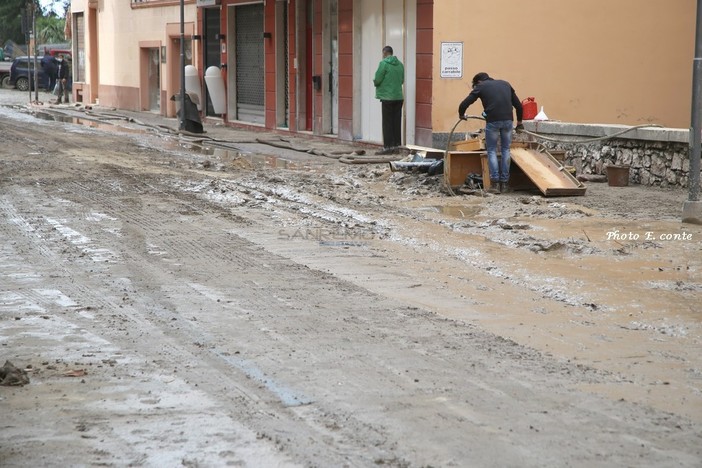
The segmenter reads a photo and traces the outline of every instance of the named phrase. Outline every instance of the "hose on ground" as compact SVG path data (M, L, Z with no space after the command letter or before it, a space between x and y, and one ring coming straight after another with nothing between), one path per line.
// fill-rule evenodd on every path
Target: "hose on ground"
M642 128L662 128L662 126L657 124L643 124L641 125L633 126L614 133L609 135L581 140L564 140L545 136L541 134L531 131L523 130L520 132L526 134L541 140L557 143L578 144L584 144L612 139L637 129Z
M446 149L445 151L444 164L443 179L445 187L448 192L451 196L456 196L456 193L454 192L448 179L447 164L448 154L451 148L452 140L454 134L456 129L461 122L470 119L481 120L485 120L482 116L468 115L463 118L459 118L450 131L448 136Z

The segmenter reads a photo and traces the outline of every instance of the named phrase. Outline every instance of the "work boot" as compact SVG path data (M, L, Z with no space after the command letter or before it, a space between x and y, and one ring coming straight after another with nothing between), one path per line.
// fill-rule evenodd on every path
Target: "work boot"
M509 188L509 183L507 182L500 182L500 192L503 193L509 193L513 191L511 190L513 189Z
M381 149L383 150L376 151L375 155L389 155L394 154L394 149L390 147L386 148Z
M498 180L491 180L490 183L490 187L487 189L487 193L494 194L500 194L500 184Z

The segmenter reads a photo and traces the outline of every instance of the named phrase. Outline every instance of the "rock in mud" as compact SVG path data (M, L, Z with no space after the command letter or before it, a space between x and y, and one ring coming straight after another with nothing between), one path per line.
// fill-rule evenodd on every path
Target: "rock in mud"
M29 384L29 379L26 371L15 367L10 361L6 361L3 367L0 368L0 385L5 386L21 386Z

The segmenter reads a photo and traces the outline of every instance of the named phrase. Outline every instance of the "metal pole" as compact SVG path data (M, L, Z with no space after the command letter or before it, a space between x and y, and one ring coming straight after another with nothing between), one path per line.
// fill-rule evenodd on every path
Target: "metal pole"
M185 129L185 77L185 54L184 31L184 0L180 0L180 125L179 127L181 131Z
M26 11L25 21L26 25L27 37L27 70L29 101L31 104L32 98L31 85L32 81L31 70L31 43L33 39L33 32L31 29L31 24L29 20L31 13L33 17L33 10L34 6L32 3L28 3L28 7Z
M697 0L697 7L696 37L695 48L695 56L693 64L693 77L692 100L690 142L690 157L689 200L694 202L699 201L700 187L700 164L702 149L702 0Z
M34 65L34 82L35 98L35 102L38 102L38 71L37 66L38 68L37 57L37 46L36 23L36 9L33 5L32 14L32 30L34 34L34 46L33 51L34 61L33 59Z

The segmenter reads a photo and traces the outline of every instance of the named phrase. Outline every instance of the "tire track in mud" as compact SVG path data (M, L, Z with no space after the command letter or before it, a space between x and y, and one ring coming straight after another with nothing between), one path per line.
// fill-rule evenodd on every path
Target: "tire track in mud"
M536 274L528 268L521 268L511 271L505 269L508 264L488 260L496 250L505 250L505 246L498 243L493 246L487 244L487 252L455 245L456 239L421 238L427 227L427 221L474 240L481 246L481 236L464 232L460 227L461 223L453 223L442 218L437 220L407 208L397 207L397 211L380 208L371 203L362 210L364 217L378 216L378 224L385 227L387 240L401 244L409 249L452 259L459 260L476 270L485 279L481 281L474 278L459 285L453 284L454 291L476 290L462 301L469 306L478 304L468 298L485 296L484 291L494 289L480 284L495 284L483 276L490 276L510 285L522 302L505 297L497 302L503 306L497 312L525 309L532 314L558 314L558 321L562 322L561 317L572 317L570 323L576 326L567 337L563 333L564 327L555 327L547 323L543 334L548 343L553 343L549 349L566 350L565 356L585 356L586 362L593 362L597 368L611 369L619 375L622 380L632 384L629 390L618 389L613 385L588 386L611 397L630 399L633 390L633 400L685 415L686 401L697 400L699 393L699 387L694 376L698 374L695 367L698 362L692 349L699 348L698 330L699 326L696 322L686 321L678 328L689 333L689 337L678 334L680 348L675 348L676 344L655 346L658 351L648 351L643 343L635 343L635 354L651 355L643 371L636 370L632 372L632 366L628 362L632 355L625 344L631 340L642 341L630 335L623 336L622 328L640 329L637 321L627 326L627 317L616 316L616 311L594 299L583 286L587 287L587 282L570 283L563 279L540 271ZM283 216L288 226L304 226L312 220L320 224L327 223L333 218L328 213L338 214L341 210L330 210L325 214L324 210L332 201L321 201L313 197L278 190L268 186L263 178L256 176L257 182L245 181L244 185L248 187L258 186L261 203L265 205L270 197L270 209L289 213L288 217ZM304 252L302 257L291 256L286 252L306 249L287 248L265 232L263 236L250 226L235 232L261 245L276 245L272 250L316 268L326 269L324 260L307 260ZM676 387L682 386L683 392L673 401L665 396L667 390L661 387L661 376L671 365L676 371L668 376ZM623 344L613 347L614 356L621 356L621 365L613 367L609 363L614 359L599 352L602 340L612 341L627 340ZM518 332L530 339L533 333L539 336L539 322L547 322L547 317L533 317L527 318L534 323L532 332ZM334 226L358 221L357 215L350 219L336 216ZM600 322L604 327L604 334L588 336L594 326ZM331 268L363 287L367 283L345 275L343 268ZM544 257L533 254L524 260L524 265L530 265ZM547 299L549 312L544 312L537 305L538 299ZM426 304L425 298L409 293L415 304ZM257 216L242 207L235 212L243 213L255 220ZM388 294L381 286L367 285L370 289L383 294ZM667 340L654 336L649 336L642 338L660 343ZM400 289L407 286L403 282L387 278ZM664 320L660 328L664 334L671 328ZM370 251L385 251L384 247L379 248L371 243ZM430 277L432 273L446 273L429 268L425 274ZM225 185L227 190L237 190L234 183ZM680 369L680 362L686 362L690 369ZM399 291L391 291L390 298L403 294ZM659 385L653 392L644 388L653 385ZM582 353L576 346L585 346L586 353ZM423 281L421 277L415 276L420 285ZM370 252L360 256L368 257L374 255ZM291 180L289 184L295 188L296 182ZM522 321L515 313L514 321ZM265 220L259 216L261 224L265 224ZM514 327L513 322L503 324ZM299 205L310 206L303 210ZM382 281L382 274L375 280ZM459 316L450 312L447 316ZM537 340L543 349L543 341ZM203 193L203 198L211 195ZM669 356L659 360L659 356ZM694 418L699 419L699 411ZM499 226L492 229L502 230ZM345 259L351 254L344 254Z
M392 366L382 360L378 361L373 368L377 369L378 375L375 380L388 380L388 375L394 375L404 366ZM353 358L353 352L345 351L347 352L343 353L348 361L358 363L358 370L363 369L367 374L368 370L368 363L374 360L369 360L367 356L362 356L356 359ZM325 331L319 329L320 322L316 323L317 328L315 336L321 335L326 336L335 336L338 334L338 330L332 329ZM398 388L405 388L407 382L402 379L399 380L391 379L384 385L396 386ZM256 310L260 310L266 307L271 308L270 301L267 300L256 303L255 301L250 300ZM269 333L265 335L267 340L275 343L281 341L275 339L275 335ZM290 336L293 332L289 329L284 331L284 333L279 332L277 336ZM325 362L317 360L314 367L316 367L322 364L330 365L330 362ZM503 391L494 391L490 392L494 395L496 393L502 393L506 397L509 392ZM276 312L274 311L269 318L274 318L284 311L281 311ZM389 399L395 402L399 399L396 394ZM380 354L379 350L376 351L369 354L372 356ZM351 387L357 392L361 393L359 387ZM258 316L261 323L266 323L265 319ZM335 341L334 343L334 347L339 348ZM490 372L495 372L494 366ZM332 360L332 362L336 362L338 358ZM284 361L277 361L273 364L279 363ZM304 371L304 368L297 371ZM459 345L454 347L459 348ZM351 333L352 335L358 333ZM532 412L536 412L536 408L535 410ZM300 411L305 411L304 409Z
M139 353L139 338L147 335L149 340L155 340L159 343L160 353L165 359L164 364L169 367L176 363L185 363L184 368L206 368L211 376L207 378L190 376L206 386L220 400L225 394L235 401L235 405L229 404L226 413L239 419L247 420L258 415L275 415L275 425L269 428L272 434L281 430L276 425L286 426L280 409L258 396L261 391L254 385L247 389L243 384L248 381L240 374L236 375L233 369L216 362L192 344L184 346L183 343L193 343L177 333L160 334L162 326L142 317L143 311L125 307L118 298L112 299L105 294L106 290L95 284L79 287L64 284L52 295L40 290L26 290L11 297L3 295L3 309L21 312L24 319L30 313L47 317L58 314L69 320L73 329L77 326L92 331L118 345L109 357L119 356L120 363L124 365L125 353L117 350L132 349L125 354L135 360L140 356L150 356L149 352ZM84 315L71 313L77 309L90 310L89 319ZM109 429L111 439L118 440L117 430ZM128 445L128 439L119 449L121 453ZM61 329L52 328L52 332L61 335ZM190 383L190 393L195 390ZM271 442L265 441L261 443L267 445ZM141 363L138 368L144 369Z
M289 262L236 236L220 237L237 224L203 203L201 216L185 216L192 231L184 232L174 215L178 210L164 210L173 200L172 195L149 196L140 209L126 208L124 214L110 193L96 187L89 207L67 205L47 206L37 202L53 195L50 188L27 197L20 213L31 213L38 219L55 219L99 244L115 246L115 236L84 219L87 212L106 213L135 230L120 229L119 262L103 264L98 276L91 272L96 263L89 258L72 256L62 244L52 245L42 258L25 257L49 273L66 259L71 278L59 275L50 281L61 294L35 292L29 302L42 301L46 310L66 313L66 297L78 305L73 321L141 360L158 358L162 367L178 366L178 375L186 379L185 392L198 384L224 411L282 449L283 454L312 466L389 464L394 465L460 464L468 460L488 465L498 451L504 464L537 465L544 461L629 463L640 456L663 465L675 460L691 465L700 458L699 448L685 443L699 436L699 430L683 422L681 429L675 429L678 419L629 405L612 403L570 390L574 383L604 378L584 369L550 360L537 353L472 328L384 298L329 275ZM308 405L285 407L272 389L237 367L238 358L254 362L265 378L299 389L314 400ZM145 254L148 239L166 236L174 236L173 247L161 247L162 254ZM132 371L133 385L151 374L160 375L151 365L142 364ZM28 253L47 240L28 234L22 246ZM194 252L216 248L235 251L236 255L204 253L200 263ZM623 441L611 434L628 434L634 427L638 437ZM193 245L189 239L182 248L178 236L200 239ZM168 260L183 260L177 271ZM131 412L135 407L124 405L117 410ZM232 389L240 389L241 395L232 399ZM237 357L233 364L223 357ZM557 447L569 447L566 454Z
M219 376L203 380L217 395L232 394L228 389L239 389L238 406L249 407L245 410L229 408L237 417L246 420L258 414L276 415L274 421L256 424L275 439L279 439L283 433L292 447L298 445L289 441L293 436L301 441L309 450L315 445L308 440L322 440L315 431L306 435L302 430L298 418L292 414L293 420L285 424L284 410L280 408L268 396L262 401L258 386L262 383L276 394L276 388L283 404L293 404L287 395L281 393L279 385L270 383L272 379L257 369L255 365L240 362L223 351L213 349L201 330L193 327L185 330L173 329L165 324L174 319L174 314L169 311L160 312L152 305L141 304L130 306L120 303L120 299L111 288L100 285L84 277L80 282L90 286L62 285L55 296L63 298L64 307L90 310L90 314L99 319L100 323L80 315L71 317L71 322L78 323L94 331L101 330L98 335L108 337L110 341L123 344L119 348L131 348L138 347L140 336L145 335L159 342L160 352L169 362L199 363L192 367L207 368L209 373ZM52 302L50 298L38 291L30 291L17 298L32 304L42 302ZM269 293L261 289L261 297L251 303L248 307L271 307L263 297ZM352 441L356 432L368 434L374 431L372 427L357 427L344 437ZM241 385L248 380L241 375L231 375L236 368L250 378L255 378L254 385L248 388ZM48 250L49 263L60 262L61 255ZM335 460L331 453L327 453L320 458L332 463L340 462L344 457ZM151 319L143 316L143 310L151 310ZM196 343L185 348L179 343ZM325 446L322 452L329 452L330 447ZM43 312L43 308L37 306L39 312Z
M381 357L387 347L410 350L423 348L435 340L436 334L424 330L432 321L424 312L415 313L412 321L402 325L397 321L406 319L413 314L393 311L394 304L378 305L376 310L355 311L360 320L344 321L328 303L338 282L329 276L309 271L295 272L311 275L324 295L310 294L314 300L291 297L294 288L286 285L288 276L279 265L280 280L255 289L239 302L246 312L257 315L240 333L266 340L274 348L284 345L302 350L298 365L286 372L278 371L283 381L292 380L292 374L300 373L311 378L310 369L336 367L341 359L346 371L374 382L372 391L360 378L357 383L344 378L344 390L339 396L327 395L335 405L316 400L313 409L286 410L263 404L259 399L262 392L255 386L236 399L236 407L228 406L230 412L258 428L263 428L273 439L290 438L280 444L290 453L300 442L308 449L322 452L318 461L340 462L355 453L365 453L365 460L400 460L391 452L401 441L388 434L403 430L398 427L378 427L371 423L374 412L358 414L358 403L350 404L352 394L365 406L378 406L381 412L400 412L415 398L424 399L437 392L433 385L408 392L408 385L418 384L414 379L434 368L450 368L455 361L441 354L427 362L436 351L421 351L424 363L417 369L415 351L403 357ZM77 304L100 304L91 308L91 312L99 320L102 308L112 316L103 325L82 316L70 319L127 349L143 350L137 356L150 354L140 343L145 339L158 342L165 363L188 363L218 376L199 380L216 395L231 394L230 388L241 388L241 377L233 378L234 369L214 357L225 352L222 344L213 346L200 325L206 319L201 316L193 327L180 324L170 328L167 324L182 316L160 300L153 305L144 300L129 304L120 303L120 297L113 287L88 281L89 287L61 286L58 290ZM490 400L498 396L506 404L510 395L524 390L510 383L501 389L490 387L482 403L474 396L470 404L490 407ZM155 265L127 267L131 278L149 278L157 284L168 283ZM269 350L264 354L254 354L254 359L269 370L296 361L283 358L284 353ZM343 439L347 454L328 446L328 434L317 432L325 428L336 435L336 441ZM360 350L354 342L338 343L338 336L369 336ZM363 297L366 292L345 284L344 299L354 304L353 296ZM462 340L456 335L442 333L444 340L456 350L461 349ZM306 417L315 416L314 424L293 419L286 423L285 412ZM455 405L453 385L447 382L447 389L437 391ZM257 421L255 417L263 405L263 413L275 416L274 422ZM484 426L490 426L490 416L471 413ZM211 298L228 298L227 290L213 292ZM475 334L467 336L487 342L492 338ZM470 391L469 381L463 381L463 390L471 394L479 390ZM463 423L462 418L451 418L457 430ZM266 300L272 289L279 301ZM305 348L303 343L316 342L313 349ZM431 327L441 329L446 322L440 321ZM414 333L419 335L412 345L408 341ZM500 374L494 362L489 372ZM259 253L267 264L270 255ZM199 339L199 345L182 346ZM375 456L369 446L380 448ZM319 449L307 439L319 441ZM265 325L268 332L255 331ZM306 307L313 310L313 322ZM379 396L376 388L384 388ZM133 280L126 287L139 282ZM517 352L523 361L523 352ZM285 316L285 321L275 320Z

